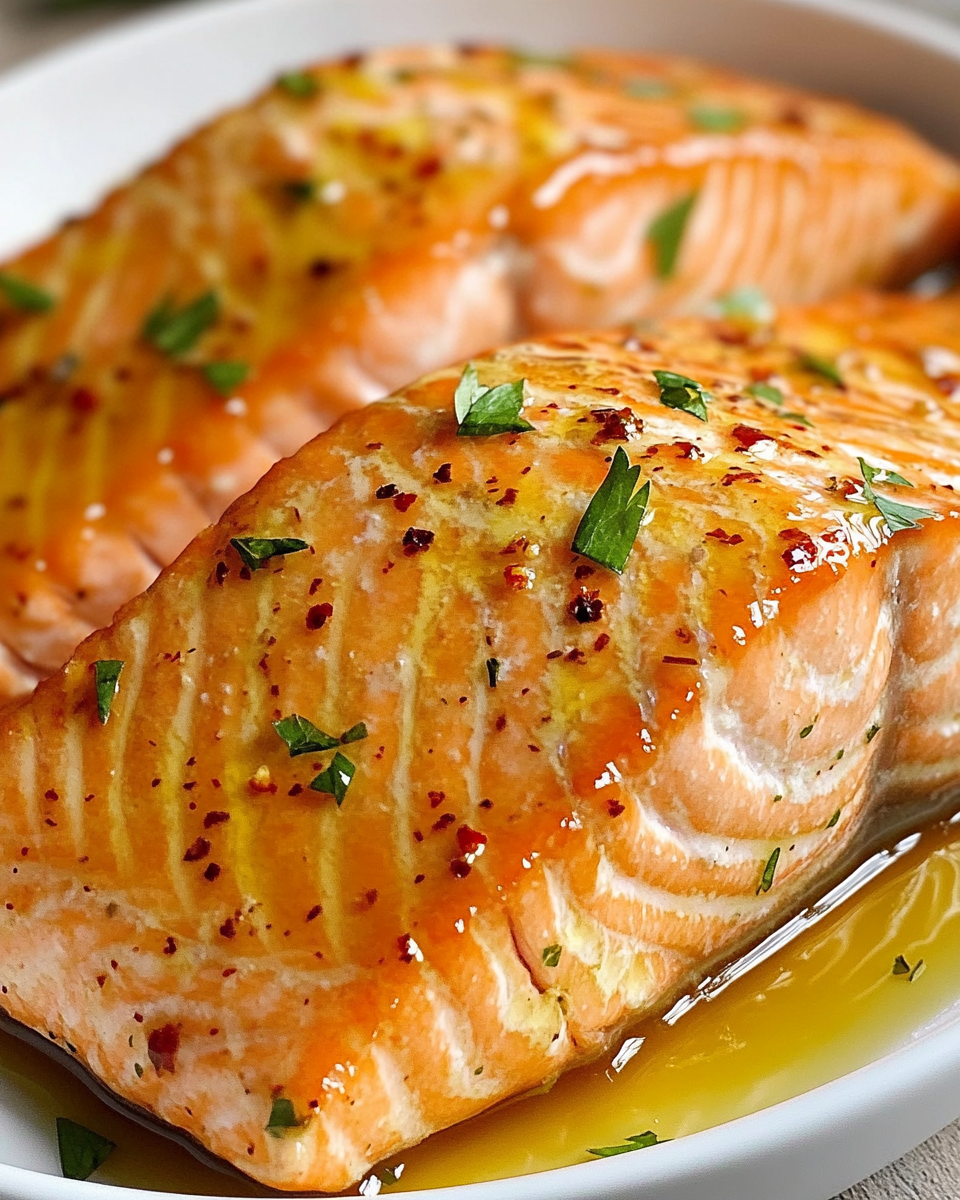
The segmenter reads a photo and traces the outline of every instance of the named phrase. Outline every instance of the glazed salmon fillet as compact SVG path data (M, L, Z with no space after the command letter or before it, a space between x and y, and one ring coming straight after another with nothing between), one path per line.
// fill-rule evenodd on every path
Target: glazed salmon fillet
M7 866L0 915L0 992L6 1013L55 1042L126 1102L171 1125L263 1184L289 1190L341 1190L386 1156L612 1048L632 1021L657 1011L780 921L849 861L881 809L906 815L960 778L958 637L960 581L960 304L863 294L817 309L787 311L774 326L680 317L633 332L532 340L430 376L342 420L273 469L32 696L0 715L0 855Z
M347 409L381 396L418 375L528 332L607 325L649 313L698 310L712 298L752 284L774 302L818 300L854 283L897 284L945 256L960 237L960 169L896 123L848 105L676 59L588 51L553 63L504 50L438 48L384 51L288 74L260 98L200 131L86 217L0 269L0 697L21 694L63 664L83 637L104 624L279 457L291 453Z

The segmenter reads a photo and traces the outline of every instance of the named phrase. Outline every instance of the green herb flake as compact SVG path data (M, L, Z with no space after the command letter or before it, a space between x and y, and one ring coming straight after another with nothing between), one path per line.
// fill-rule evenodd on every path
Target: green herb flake
M139 1063L134 1063L134 1070L137 1078L142 1078L143 1074L143 1066Z
M270 559L276 556L282 556L308 549L310 544L300 539L292 538L239 537L230 539L230 544L237 552L246 567L252 570L257 570L265 566Z
M383 1187L390 1187L396 1185L399 1181L404 1169L404 1164L400 1163L395 1168L387 1167L383 1168L378 1177Z
M344 756L338 752L329 766L319 774L309 785L311 789L321 793L334 795L338 808L342 803L355 773L355 766Z
M480 1067L476 1068L474 1072L474 1076L478 1076L482 1074L484 1069L481 1065Z
M58 1117L56 1121L57 1140L62 1173L65 1178L77 1180L85 1180L104 1163L116 1147L115 1143L95 1132L66 1118Z
M574 61L571 55L513 48L510 52L516 66L545 67L569 70L573 67Z
M341 744L347 744L368 738L368 731L364 722L358 722L342 734L339 740Z
M918 519L935 517L933 512L918 506L904 505L877 495L872 486L874 482L909 487L914 486L901 475L896 472L871 466L861 457L857 457L863 479L863 496L865 501L874 505L883 517L891 534L902 530L919 527Z
M830 819L825 828L828 830L836 826L840 818L841 810L838 808Z
M490 436L507 433L519 433L534 430L533 426L520 416L523 405L524 380L518 380L491 388L480 384L475 366L471 363L465 367L455 392L454 403L458 427L458 436Z
M782 391L778 388L767 383L759 382L750 385L745 389L747 393L757 398L765 400L779 407L784 404L784 397Z
M643 77L636 77L626 81L623 86L624 93L633 98L639 99L658 100L667 98L672 95L674 90L670 85L659 79Z
M335 748L340 744L337 738L323 732L306 718L295 713L290 716L274 722L273 727L282 740L287 744L290 757L327 751Z
M98 718L101 725L106 725L110 715L113 701L119 690L119 678L124 665L124 660L102 660L94 662L95 686L96 690Z
M47 291L19 277L6 272L0 272L0 292L13 307L24 313L45 313L51 310L55 305L54 297Z
M554 944L544 948L541 955L543 965L549 968L554 968L558 966L562 953L562 946L558 944Z
M741 110L734 108L701 104L692 106L688 111L689 119L694 126L707 132L720 133L732 133L741 130L748 122L748 115Z
M284 181L281 185L282 191L289 199L299 203L305 203L315 199L317 192L317 182L312 179L297 179Z
M277 80L277 86L289 95L298 99L310 99L319 92L319 83L312 75L303 71L292 71L281 74Z
M840 761L844 756L845 751L842 747L835 756L835 761Z
M775 315L775 308L761 289L754 285L741 285L720 296L710 307L709 311L729 319L765 324L771 322ZM753 388L746 388L749 393Z
M661 1139L651 1130L643 1133L626 1137L625 1144L588 1149L587 1153L601 1158L615 1156L663 1143L672 1139Z
M899 954L894 961L892 972L893 976L910 975L911 969L905 958Z
M868 745L871 742L880 730L881 726L878 724L874 724L866 730L865 740Z
M161 352L172 357L177 357L189 351L206 331L217 321L220 313L219 302L215 293L209 290L178 310L170 296L163 298L145 319L141 331L144 340Z
M786 411L776 414L783 419L791 421L807 428L813 428L812 422L803 414L790 411Z
M247 380L250 374L250 368L248 364L237 361L221 361L205 364L202 368L202 374L209 384L222 395L229 396L241 385Z
M802 368L812 373L820 375L839 387L844 387L844 381L839 369L833 360L805 352L799 356L799 361Z
M674 272L687 222L698 196L696 191L685 197L663 212L652 221L647 230L646 239L653 251L655 272L658 278L665 280L671 278Z
M816 717L813 722L800 730L799 737L803 740L810 735L813 730L816 723Z
M781 802L783 798L783 794L776 794L773 798L773 803Z
M926 965L923 959L920 959L911 971L908 977L908 982L913 982L923 974L926 968Z
M758 886L756 894L768 893L773 883L774 877L781 852L778 846L772 853L765 866L761 880Z
M708 421L708 416L706 404L713 399L712 394L696 381L688 377L671 372L654 369L653 374L660 388L660 401L665 407L686 412L704 422Z
M591 500L577 529L572 544L574 552L621 574L632 549L648 504L650 485L649 481L634 492L641 470L640 466L631 466L623 447L617 447L608 473Z
M495 658L490 658L486 660L486 668L489 687L494 690L497 687L501 665L500 661Z
M275 1137L283 1136L284 1131L298 1127L300 1123L297 1119L292 1101L288 1098L282 1097L276 1097L272 1103L269 1119L265 1127L266 1131Z

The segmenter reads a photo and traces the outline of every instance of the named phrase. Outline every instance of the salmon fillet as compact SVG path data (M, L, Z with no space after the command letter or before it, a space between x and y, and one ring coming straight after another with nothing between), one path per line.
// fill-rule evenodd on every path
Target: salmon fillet
M0 696L22 694L65 661L83 636L103 625L280 456L291 453L342 413L423 373L529 331L609 324L651 312L692 311L742 285L760 286L772 302L818 300L850 284L902 282L951 251L960 233L960 169L893 121L782 86L748 80L688 61L591 51L551 63L506 51L439 48L382 51L288 75L261 97L204 128L86 217L5 266L0 274Z
M859 294L821 309L788 311L770 328L680 317L634 332L533 340L429 377L345 418L271 471L50 679L0 718L0 859L8 864L0 912L0 1002L12 1018L48 1036L124 1100L169 1124L265 1185L339 1191L382 1158L587 1060L782 919L846 861L881 808L906 813L960 778L958 637L960 618L960 306Z

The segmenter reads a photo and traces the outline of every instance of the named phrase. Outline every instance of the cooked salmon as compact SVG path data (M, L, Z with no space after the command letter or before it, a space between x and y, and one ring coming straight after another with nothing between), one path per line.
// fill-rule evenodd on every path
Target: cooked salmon
M782 919L846 861L881 808L908 805L960 779L960 684L954 632L960 610L960 310L955 302L860 296L821 309L787 312L775 327L684 317L632 332L533 340L430 376L342 420L271 471L50 679L0 717L0 860L7 864L0 910L0 994L9 1015L52 1040L126 1101L176 1128L265 1185L336 1191L361 1178L378 1160L587 1060Z
M388 50L285 75L261 97L196 134L97 209L0 271L0 696L21 694L64 662L84 635L103 624L279 457L291 453L346 409L376 398L422 373L523 333L617 322L650 312L695 311L720 294L739 307L760 287L771 302L817 300L853 283L897 283L942 258L960 236L960 169L892 121L779 85L751 81L685 60L595 52L549 61L504 50L439 48Z

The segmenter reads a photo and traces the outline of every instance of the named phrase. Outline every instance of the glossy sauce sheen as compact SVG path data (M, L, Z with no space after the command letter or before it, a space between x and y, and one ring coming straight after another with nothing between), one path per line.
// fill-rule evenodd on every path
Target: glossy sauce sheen
M955 827L928 831L918 848L827 920L717 998L671 1027L654 1020L629 1033L646 1039L637 1054L619 1072L611 1066L613 1055L563 1078L548 1094L528 1098L435 1136L389 1162L394 1171L403 1163L400 1182L386 1193L504 1178L584 1161L587 1146L615 1145L636 1132L652 1129L662 1138L684 1136L779 1102L864 1065L903 1042L954 1003L960 983L955 950L960 933L960 838ZM110 1137L119 1147L95 1179L127 1186L196 1194L255 1196L255 1187L206 1168L181 1149L124 1118L92 1097L79 1081L40 1053L5 1034L0 1035L0 1073L9 1101L28 1108L52 1141L55 1116L67 1116ZM893 960L902 953L913 966L922 958L927 970L912 983L892 975Z
M26 693L132 597L279 457L292 452L345 411L431 370L526 332L606 325L650 312L691 311L739 284L760 285L774 302L817 300L854 283L896 284L951 252L960 228L960 170L891 120L782 86L752 81L685 60L590 52L548 63L506 51L435 48L384 51L310 69L296 86L278 86L196 134L86 217L4 267L5 272L45 289L56 302L50 313L19 312L0 295L0 698ZM207 292L219 300L218 318L177 355L163 355L140 334L146 317L165 299L180 309ZM250 380L220 396L201 369L222 362L246 364ZM652 233L673 212L673 254Z
M855 850L861 828L887 805L900 816L960 779L958 624L960 620L960 434L950 370L956 358L957 302L859 296L820 309L787 311L769 328L682 318L633 333L547 339L506 349L475 363L485 385L526 379L528 433L458 438L452 403L460 369L443 370L356 414L275 468L33 697L0 718L0 903L3 1003L14 1018L56 1036L117 1093L181 1129L259 1181L292 1190L345 1188L386 1156L591 1059L791 912ZM650 510L622 577L571 554L573 532L621 446L651 483ZM357 771L341 806L308 786L331 756L290 758L270 723L296 711L336 736L363 720L371 736L343 747ZM916 484L875 483L880 494L929 509L920 526L893 534L863 490L857 453ZM707 422L662 405L653 370L679 371L710 390ZM229 543L235 536L302 537L311 547L249 572ZM91 664L116 658L126 664L107 725L98 724ZM265 1128L278 1095L291 1103L299 1124L276 1137ZM758 381L783 393L781 405L750 392ZM496 689L489 685L487 658L502 663ZM576 619L586 600L597 620Z

